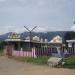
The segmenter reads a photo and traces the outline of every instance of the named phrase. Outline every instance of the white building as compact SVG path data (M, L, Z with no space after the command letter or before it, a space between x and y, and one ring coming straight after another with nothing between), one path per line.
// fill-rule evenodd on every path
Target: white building
M68 45L68 47L75 47L75 39L71 40L66 40L66 41Z

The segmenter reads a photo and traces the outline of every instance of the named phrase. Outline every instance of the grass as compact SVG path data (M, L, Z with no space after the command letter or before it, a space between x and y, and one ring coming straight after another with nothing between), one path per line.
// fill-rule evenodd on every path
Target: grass
M47 65L47 62L50 57L51 56L40 56L36 58L23 57L12 57L15 59L19 61L30 63L34 64L43 65ZM71 55L68 57L66 57L62 60L66 63L62 65L62 64L57 65L56 67L59 68L66 68L75 69L75 55Z
M14 57L15 59L20 61L25 62L36 64L41 65L47 65L47 62L49 58L49 56L40 56L36 58L23 57Z
M75 69L75 55L71 55L71 56L65 58L62 60L66 63L63 65L61 65L61 64L56 67L62 68L66 68Z

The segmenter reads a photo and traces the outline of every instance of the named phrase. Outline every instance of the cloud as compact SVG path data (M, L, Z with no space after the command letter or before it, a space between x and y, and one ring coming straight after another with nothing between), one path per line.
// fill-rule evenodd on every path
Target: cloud
M70 28L74 19L75 19L75 0L0 0L0 34L3 34L4 32L13 31L20 32L24 31L24 25L26 25L30 28L32 28L36 25L39 27L35 29L37 30L36 31L44 32L45 31L56 31L61 30L59 31L64 30L70 30Z
M0 0L0 2L5 2L7 0Z
M37 27L36 30L36 32L47 32L48 31L47 28L43 27Z
M24 27L23 26L19 26L18 28L18 25L15 25L11 26L6 27L8 28L8 32L12 32L21 33L25 31L26 31Z
M23 27L25 26L12 25L7 25L3 27L2 25L0 28L0 35L10 32L22 33L23 32L27 30Z
M75 26L74 24L71 28L72 31L75 31Z

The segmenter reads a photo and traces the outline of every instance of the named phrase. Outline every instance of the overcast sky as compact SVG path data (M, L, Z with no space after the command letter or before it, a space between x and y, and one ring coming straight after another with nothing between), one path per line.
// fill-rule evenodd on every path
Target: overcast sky
M0 34L4 34L4 33L12 31L19 32L23 32L25 31L24 26L24 25L31 29L32 28L37 25L38 26L36 30L34 31L43 31L41 32L50 31L54 31L69 30L75 30L75 25L73 25L73 23L75 20L75 0L0 0Z

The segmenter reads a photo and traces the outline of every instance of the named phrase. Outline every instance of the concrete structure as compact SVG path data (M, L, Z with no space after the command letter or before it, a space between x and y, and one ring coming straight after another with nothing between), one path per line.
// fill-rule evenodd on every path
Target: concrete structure
M57 53L57 55L61 55L62 50L60 49L62 46L62 38L59 36L54 37L51 41L52 42L48 42L46 38L43 42L43 40L41 37L41 40L38 36L34 36L32 40L30 42L30 38L28 37L24 38L26 39L21 39L20 36L15 33L10 33L12 34L8 35L8 39L5 40L6 43L7 41L7 46L5 47L9 55L12 53L12 55L16 55L19 56L17 55L21 56L25 56L26 53L26 56L30 55L28 56L32 56L36 57L36 55L48 55L52 53ZM29 55L28 53L29 51Z
M71 40L66 40L66 41L68 45L68 47L75 47L75 39Z

